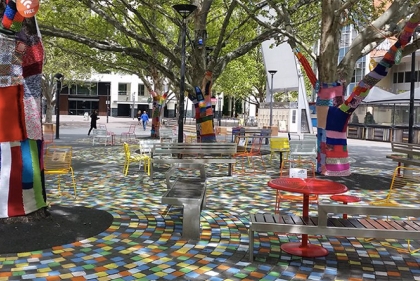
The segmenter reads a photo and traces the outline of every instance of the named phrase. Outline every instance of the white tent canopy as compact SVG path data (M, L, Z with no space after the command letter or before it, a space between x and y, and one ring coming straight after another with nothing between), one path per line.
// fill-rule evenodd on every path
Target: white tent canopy
M267 90L271 89L271 74L267 71L272 70L277 70L276 74L274 74L273 79L273 92L290 91L298 91L299 87L298 73L297 68L297 63L293 51L288 43L283 43L276 46L275 41L273 39L262 42L262 52L266 71L266 75L268 79L268 85Z
M378 87L372 87L372 88L369 92L368 96L362 101L365 103L375 103L380 102L384 100L386 100L390 98L394 98L396 96L395 94L384 90Z
M372 104L409 104L410 100L410 91L407 91L400 94L393 94L389 96L385 96L381 98L377 99L373 99L369 101L366 101L370 94L369 92L369 94L364 101L365 103ZM420 101L420 87L416 89L415 88L414 97L414 102L419 103Z

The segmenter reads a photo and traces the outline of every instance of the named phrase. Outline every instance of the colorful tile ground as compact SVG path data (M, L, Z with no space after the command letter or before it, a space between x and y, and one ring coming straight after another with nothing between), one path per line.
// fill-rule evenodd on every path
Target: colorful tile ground
M255 245L255 262L248 262L248 213L253 212L269 212L273 210L274 191L267 188L266 181L277 174L278 160L269 165L267 173L250 176L236 175L232 177L226 177L227 166L221 165L219 171L209 171L207 205L201 216L202 235L197 244L181 239L182 225L178 209L172 209L166 215L166 207L160 203L160 197L165 190L163 169L158 169L155 181L150 181L149 177L132 166L127 177L122 176L123 151L121 146L85 146L74 143L74 164L79 194L77 199L57 194L55 176L47 177L48 192L51 204L80 205L107 210L114 216L114 222L106 231L88 239L59 247L32 252L0 255L0 280L209 280L213 281L226 280L390 280L420 280L420 255L402 253L393 248L384 246L385 241L394 246L406 247L406 241L393 239L368 242L363 239L339 237L310 237L310 243L322 245L330 251L328 256L314 259L291 256L280 250L280 243L299 240L298 236L277 235L273 233L259 233ZM389 178L394 165L388 162L388 169L381 168L377 165L355 166L359 159L353 159L353 174ZM365 198L383 198L387 192L386 186L380 190L355 188L349 192ZM293 202L282 202L282 212L298 212L302 204ZM412 191L402 194L402 202L413 204ZM70 178L66 178L64 186L71 192ZM417 240L411 244L416 248L420 247ZM316 205L311 205L311 211L315 214Z

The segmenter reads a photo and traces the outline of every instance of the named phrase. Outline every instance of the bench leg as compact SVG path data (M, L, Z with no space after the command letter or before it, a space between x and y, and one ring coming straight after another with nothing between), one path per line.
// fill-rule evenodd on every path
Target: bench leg
M252 262L253 262L253 258L254 242L254 232L251 228L251 226L248 231L249 233L249 261Z
M232 163L229 163L228 166L228 176L232 176Z
M190 205L192 204L184 204L183 207L183 224L182 237L186 239L200 240L200 216L201 215L200 208L200 204Z

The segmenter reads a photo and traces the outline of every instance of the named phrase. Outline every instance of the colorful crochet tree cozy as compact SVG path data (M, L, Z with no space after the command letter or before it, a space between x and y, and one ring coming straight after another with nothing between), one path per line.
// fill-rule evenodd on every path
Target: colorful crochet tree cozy
M0 37L0 179L0 218L6 218L27 215L42 208L46 207L46 198L42 158L43 146L40 110L41 100L41 76L44 53L42 44L34 17L24 20L28 15L37 11L37 7L22 16L17 10L16 3L10 0L1 0L0 11L1 18Z
M345 176L350 175L351 171L348 157L347 142L347 126L351 115L361 102L368 94L371 88L387 75L388 71L395 63L395 57L398 50L404 48L409 42L415 28L419 25L420 19L419 13L417 11L406 24L397 41L388 51L383 58L375 67L375 68L364 77L353 90L351 94L347 100L343 101L344 93L344 87L342 83L338 82L328 84L326 83L317 83L320 87L316 101L317 111L318 164L317 171L325 175L336 176ZM305 71L311 73L312 70L307 70L303 64Z
M195 87L195 94L190 93L187 97L191 100L195 107L195 112L197 131L197 140L201 142L216 142L216 137L214 129L214 114L211 102L212 73L212 72L206 70L202 83L202 87Z

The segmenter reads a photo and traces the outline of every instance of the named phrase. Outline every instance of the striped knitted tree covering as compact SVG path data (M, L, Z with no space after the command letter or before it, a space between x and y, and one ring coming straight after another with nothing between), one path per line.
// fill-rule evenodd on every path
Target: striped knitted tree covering
M161 135L159 133L160 129L160 126L161 122L160 118L162 109L167 97L168 93L164 93L163 95L159 95L156 91L151 91L150 93L153 100L153 107L151 119L152 119L151 134L152 137L157 138Z
M318 145L318 164L317 171L325 175L336 176L348 176L351 172L348 158L347 141L347 127L350 116L368 94L371 88L387 75L388 71L395 63L395 57L397 50L402 48L409 43L411 37L414 31L420 22L420 15L417 11L406 24L397 41L387 52L381 61L377 64L375 68L364 77L353 90L348 99L343 102L344 88L340 83L325 84L321 83L316 102L317 110L317 120L318 124L317 129ZM298 56L299 60L302 64L313 86L313 71L305 61Z
M37 28L22 28L22 19L16 11L16 6L13 1L9 1L2 17L2 28L11 31L13 35L7 35L0 33L0 79L0 186L0 218L5 218L25 215L46 207L46 198L43 168L43 146L40 110L41 100L41 74L44 54L42 45ZM23 23L36 27L35 18L30 18ZM30 34L31 30L35 30L35 34Z
M195 113L197 130L197 140L204 142L216 142L216 138L214 128L214 115L211 100L212 72L207 71L204 76L202 84L202 88L198 87L195 87L195 94L189 94L188 96L194 105L195 109Z

